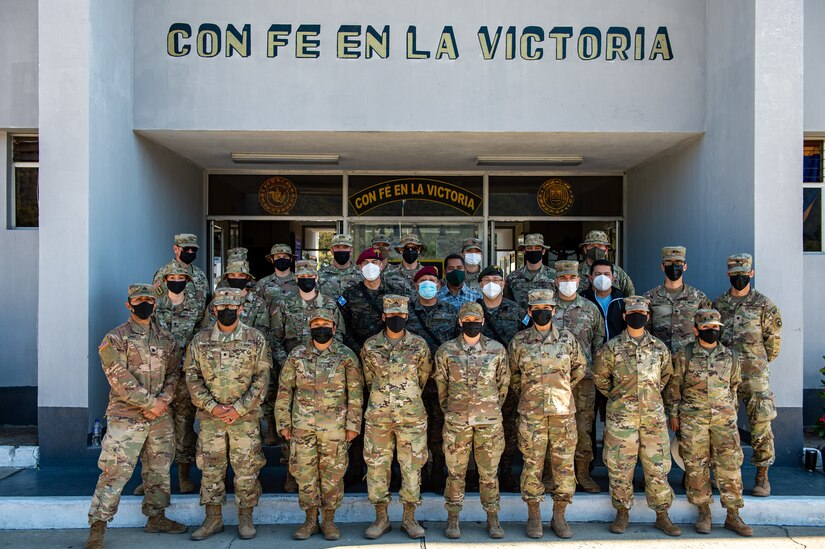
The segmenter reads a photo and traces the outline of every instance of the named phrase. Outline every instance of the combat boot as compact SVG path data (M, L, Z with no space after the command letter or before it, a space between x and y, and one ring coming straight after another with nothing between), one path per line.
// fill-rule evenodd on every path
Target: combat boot
M551 521L551 527L559 538L566 539L571 538L573 534L572 530L566 520L565 515L565 510L568 502L560 501L554 501L553 514Z
M240 539L245 540L255 539L256 535L256 530L253 518L253 507L238 507L238 530Z
M157 516L149 517L143 531L150 533L163 533L176 534L185 533L188 529L186 525L174 521L166 517L163 511Z
M195 492L195 486L190 477L191 467L191 463L178 463L178 471L179 489L181 494L187 494Z
M461 535L459 523L459 512L448 511L448 521L447 525L445 529L445 537L449 539L460 539Z
M293 538L297 540L307 540L313 535L319 532L320 528L318 522L318 507L312 507L305 510L306 515L305 522L296 529L293 534Z
M576 481L583 491L589 493L600 493L600 488L591 477L589 469L589 463L585 460L577 460L575 465L576 473Z
M291 473L287 469L285 482L284 487L284 491L287 493L297 493L298 489L297 481Z
M748 537L753 536L753 529L742 520L737 509L727 509L727 515L724 526L727 529L735 532L741 536Z
M320 528L323 533L325 540L333 541L340 539L340 532L334 521L335 513L335 509L322 509L322 520Z
M616 534L623 534L627 527L629 519L629 513L628 509L624 508L620 508L616 510L616 515L614 519L609 528L609 531Z
M133 494L133 495L137 496L141 496L145 495L145 489L143 483L141 483L134 489Z
M540 506L538 501L530 501L528 504L528 519L526 529L526 535L531 538L535 539L539 539L543 537L543 526L541 520Z
M104 538L107 525L106 521L98 521L93 522L90 526L88 538L84 549L104 549Z
M518 488L518 484L512 474L512 457L501 457L499 480L500 490L502 492L515 492Z
M696 533L707 534L711 533L711 527L712 519L709 504L699 505L698 509L699 515L695 527Z
M487 518L486 529L491 539L503 539L505 535L504 531L500 524L497 511L487 511Z
M376 518L372 525L368 527L365 533L365 538L374 540L379 538L392 529L391 525L388 519L387 512L388 503L381 503L375 505Z
M412 539L418 539L425 536L425 531L415 519L415 514L416 504L404 503L404 507L401 525L401 530L407 534Z
M752 496L762 497L766 497L770 496L770 485L768 477L768 467L757 467L757 472L755 480L755 485L752 491Z
M676 537L681 535L681 530L675 525L672 522L668 515L667 511L656 511L656 520L654 526L668 535Z
M192 540L199 541L207 539L213 535L224 531L224 526L222 522L222 514L221 505L215 504L206 504L206 515L201 527L194 531L190 536Z

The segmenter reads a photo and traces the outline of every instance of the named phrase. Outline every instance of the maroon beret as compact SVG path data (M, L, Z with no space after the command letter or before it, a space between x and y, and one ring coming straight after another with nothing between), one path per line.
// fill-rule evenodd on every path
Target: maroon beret
M381 255L380 251L373 248L368 248L361 252L357 259L356 264L360 265L364 261L368 259L375 259L379 261L383 259Z
M438 273L437 269L433 266L424 266L416 272L413 278L413 282L417 282L421 278L424 276L432 276L438 278Z

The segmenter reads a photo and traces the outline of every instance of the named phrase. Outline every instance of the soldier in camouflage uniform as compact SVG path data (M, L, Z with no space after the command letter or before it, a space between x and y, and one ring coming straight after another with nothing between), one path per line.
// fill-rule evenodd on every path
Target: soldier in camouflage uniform
M554 503L551 527L559 538L572 538L572 531L565 518L566 507L571 503L576 485L574 462L577 435L576 430L574 388L585 375L587 367L586 355L581 345L573 334L567 330L558 330L552 323L556 305L553 289L532 289L529 294L529 314L533 321L533 327L516 335L508 347L512 375L510 389L518 395L518 424L519 446L525 460L521 478L522 499L528 504L527 536L533 538L542 538L543 532L539 506L544 497L545 489L542 479L546 454L550 454L552 485L551 492Z
M290 246L286 244L276 244L271 247L271 253L265 257L268 261L274 265L274 272L260 279L256 285L256 290L264 297L268 308L272 308L272 303L280 299L283 293L291 292L293 293L297 292L297 288L295 276L291 271L292 263L295 257Z
M388 266L388 261L390 253L391 242L389 237L382 233L376 233L371 240L371 247L378 252L379 252L382 258L381 265L381 272L383 273Z
M233 288L241 290L242 307L240 317L241 322L260 331L264 336L268 336L270 329L270 315L264 297L254 288L254 281L249 268L249 264L245 261L229 261L218 288ZM217 319L212 302L204 313L203 328L213 327Z
M230 248L226 253L227 257L226 264L228 265L234 263L248 263L248 249L243 247ZM229 285L226 278L222 276L218 281L216 285L217 288L234 287L238 287L238 283L234 286ZM256 282L251 276L247 282L247 288L251 290L255 288Z
M753 451L752 462L757 468L756 480L752 495L763 497L770 496L768 469L775 459L774 443L771 422L777 415L775 398L769 387L769 363L777 358L780 351L782 319L778 307L767 297L752 288L751 281L754 274L752 257L748 254L738 254L728 257L727 266L732 288L716 300L714 306L720 313L724 327L722 331L722 343L739 354L743 379L738 389L738 399L744 400L749 422Z
M138 284L129 286L126 306L131 313L128 321L106 334L98 350L103 370L111 387L107 412L108 426L98 463L101 472L88 514L90 530L86 547L90 549L103 549L107 522L112 520L118 509L122 489L131 477L138 459L142 460L142 476L146 491L141 508L147 517L146 532L183 533L186 527L165 517L164 510L170 504L170 484L169 471L175 449L173 421L168 406L172 400L179 375L180 349L171 334L149 320L155 304L155 290L151 285Z
M482 269L481 264L483 257L482 249L483 245L482 241L477 238L465 238L462 243L462 256L464 257L465 269L465 275L464 284L469 288L480 291L479 276Z
M504 447L501 407L505 400L510 380L507 352L503 345L482 335L484 314L480 304L474 302L463 304L458 315L463 334L443 344L436 352L434 378L437 385L440 404L445 416L444 433L444 447L449 475L445 492L445 506L449 515L445 536L450 539L460 539L459 514L464 501L465 479L471 451L474 453L480 477L480 494L482 505L487 514L487 529L491 538L500 539L505 536L498 519L500 496L498 486L498 466Z
M580 280L579 292L583 292L590 287L590 268L594 261L600 259L606 259L611 248L612 244L604 231L593 230L589 232L580 246L585 259L580 265L580 270L579 274ZM635 288L630 278L622 268L614 264L613 267L613 286L626 296L635 295Z
M403 256L400 264L388 266L384 274L386 281L397 292L404 295L415 296L413 278L422 266L419 262L418 258L423 250L423 246L418 234L407 234L401 238L399 245L394 249Z
M196 334L187 351L184 366L188 388L198 412L200 429L197 452L197 463L202 472L200 503L206 506L206 517L201 527L191 534L193 540L203 540L223 530L221 508L226 500L225 478L228 460L234 472L235 501L238 507L239 534L242 539L253 539L256 534L252 513L262 491L257 475L265 463L260 436L260 408L269 380L271 365L271 353L265 337L259 331L240 322L241 291L233 287L217 290L213 304L218 321L215 326L203 330Z
M167 273L175 266L186 270L193 283L187 284L186 293L190 299L195 299L201 311L205 308L209 289L207 278L203 271L198 267L192 264L196 258L198 248L197 236L193 234L177 234L174 239L174 259L156 272L153 279L153 284L156 290L160 287Z
M592 377L592 367L594 355L605 339L605 326L597 306L577 293L579 282L579 267L576 261L559 260L555 265L557 276L556 280L559 290L553 324L559 330L566 329L572 333L582 346L587 362L587 366L584 378L574 387L575 411L577 434L577 440L575 456L576 480L585 492L594 493L600 492L600 488L591 478L589 470L594 455L592 435L595 418L596 392ZM544 474L548 472L547 463Z
M361 280L361 274L357 266L352 260L353 243L351 236L344 234L335 234L331 242L331 251L333 255L333 259L331 263L323 266L319 271L320 279L320 291L331 298L336 299L351 285Z
M737 390L742 378L738 355L719 343L721 322L719 311L700 308L694 316L695 342L683 346L673 355L674 374L667 386L665 399L669 412L671 429L678 433L686 472L686 485L688 501L700 509L695 531L705 534L710 533L712 517L709 505L712 501L710 470L712 464L723 507L727 509L726 528L745 536L752 536L752 529L739 517L739 509L743 507L741 468L743 457L737 423Z
M307 313L310 336L304 343L292 349L281 370L276 408L278 430L284 438L290 441L290 470L298 482L299 504L306 514L306 521L292 534L295 539L303 540L318 532L318 511L320 506L323 519L320 527L326 540L339 540L340 533L334 522L335 512L342 502L344 493L344 475L347 468L347 446L361 431L363 396L363 379L360 363L354 353L333 337L340 319L334 311L318 306Z
M694 341L693 329L694 319L697 310L712 308L712 303L703 292L683 282L683 272L687 270L686 249L680 246L662 247L662 270L666 276L664 283L646 292L643 296L650 300L651 315L648 329L650 333L664 342L672 352Z
M627 328L621 334L605 343L596 354L593 371L594 382L598 390L608 398L604 442L604 460L608 469L612 502L617 513L609 531L619 534L625 532L633 499L633 476L637 459L641 461L645 479L645 488L648 506L657 513L655 527L672 536L681 535L681 530L671 522L667 512L673 501L673 492L666 478L671 466L670 446L662 394L673 372L670 353L665 344L644 330L649 316L649 300L641 296L629 296L624 299Z
M425 340L405 329L408 313L408 297L390 294L383 297L385 330L369 338L361 350L361 360L369 393L369 400L365 416L364 457L368 467L367 478L368 497L376 510L376 521L364 532L367 539L377 539L392 528L386 513L391 498L389 490L390 465L395 450L401 470L402 484L399 496L404 505L401 529L414 539L423 537L425 532L415 519L415 509L420 503L420 472L427 459L426 433L427 429L427 418L421 395L432 369L431 355Z
M549 246L545 246L543 234L533 233L525 236L524 243L518 247L519 251L524 251L524 266L508 275L504 289L504 297L515 301L522 309L526 309L529 291L533 289L548 288L552 289L556 275L556 271L543 263L543 259Z
M433 357L441 345L454 338L459 334L458 311L451 305L440 300L436 296L440 283L436 268L431 266L421 267L413 279L417 292L417 297L409 303L410 313L405 329L425 339ZM427 413L428 423L427 444L432 461L430 471L427 477L429 488L442 494L446 480L444 469L446 465L443 450L443 439L444 415L440 405L437 387L433 378L424 387L423 400Z

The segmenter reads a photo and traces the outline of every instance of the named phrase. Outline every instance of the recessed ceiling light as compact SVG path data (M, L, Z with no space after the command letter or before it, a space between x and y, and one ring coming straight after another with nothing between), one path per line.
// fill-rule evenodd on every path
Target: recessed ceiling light
M337 154L286 154L264 153L234 152L230 154L232 161L236 163L288 164L338 164L341 156Z
M541 156L519 155L477 155L477 165L501 165L505 166L520 165L543 166L573 166L580 165L583 161L582 155L553 155Z

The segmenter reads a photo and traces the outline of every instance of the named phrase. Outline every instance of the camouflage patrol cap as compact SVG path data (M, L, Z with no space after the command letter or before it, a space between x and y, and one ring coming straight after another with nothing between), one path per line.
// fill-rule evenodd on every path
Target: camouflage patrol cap
M270 260L274 255L279 254L287 254L293 257L295 257L290 246L286 244L274 244L271 248L270 254L265 257Z
M604 245L612 248L612 245L605 231L594 230L587 233L584 242L581 243L581 246L587 245L598 244Z
M399 313L408 314L408 303L409 299L408 297L392 294L386 294L383 299L383 313Z
M728 257L727 262L727 270L728 274L736 274L740 273L745 274L749 273L753 268L753 259L751 255L746 253L735 254Z
M317 276L317 262L310 260L300 260L295 263L295 275L298 276L304 275L313 276Z
M518 246L518 250L523 250L527 246L541 246L544 248L550 248L544 244L544 238L543 234L539 233L533 233L527 234L524 238L524 243Z
M248 257L248 249L243 247L238 247L227 250L227 262L240 261L247 261Z
M625 308L626 312L636 311L649 312L649 299L642 296L636 295L631 296L624 297Z
M308 316L308 322L310 323L316 319L321 319L330 321L335 324L336 320L335 316L332 311L322 307L316 307Z
M392 243L389 237L382 233L376 233L371 240L371 245L374 246L377 244L384 244L388 246Z
M539 305L556 305L555 295L553 289L534 289L529 291L528 298L528 306Z
M482 250L482 241L477 238L465 238L462 243L462 252L465 252L470 249L475 249Z
M338 245L353 247L353 240L351 236L347 234L339 233L340 234L335 234L332 238L330 246L334 246Z
M665 246L661 250L662 261L680 261L684 262L686 257L686 248L682 246Z
M476 302L464 302L461 306L458 317L461 321L462 320L467 317L473 316L480 319L484 318L483 310L480 304Z
M132 300L130 299L141 297L150 297L155 300L156 296L155 288L150 284L133 284L128 287L128 299Z
M197 235L186 233L175 235L174 239L177 246L182 247L193 247L198 248Z
M191 275L187 269L181 266L177 262L173 262L172 266L168 268L164 274L164 279L171 275L183 275L190 279L192 279Z
M493 276L504 277L503 269L497 265L491 265L484 268L479 274L479 280L483 279L486 276Z
M579 276L579 265L578 261L566 260L557 260L555 263L555 268L557 276L568 275Z
M212 303L213 306L226 305L240 305L242 300L241 295L241 290L229 287L231 288L221 288L216 290Z
M234 274L239 273L252 276L251 274L248 262L244 261L230 261L227 265L223 277L225 278L229 274Z
M396 251L401 252L401 249L410 244L421 247L423 247L420 239L418 235L413 233L411 233L401 237L399 244L395 247Z
M709 325L716 325L721 326L723 325L719 311L712 309L699 309L694 316L694 322L696 326Z

